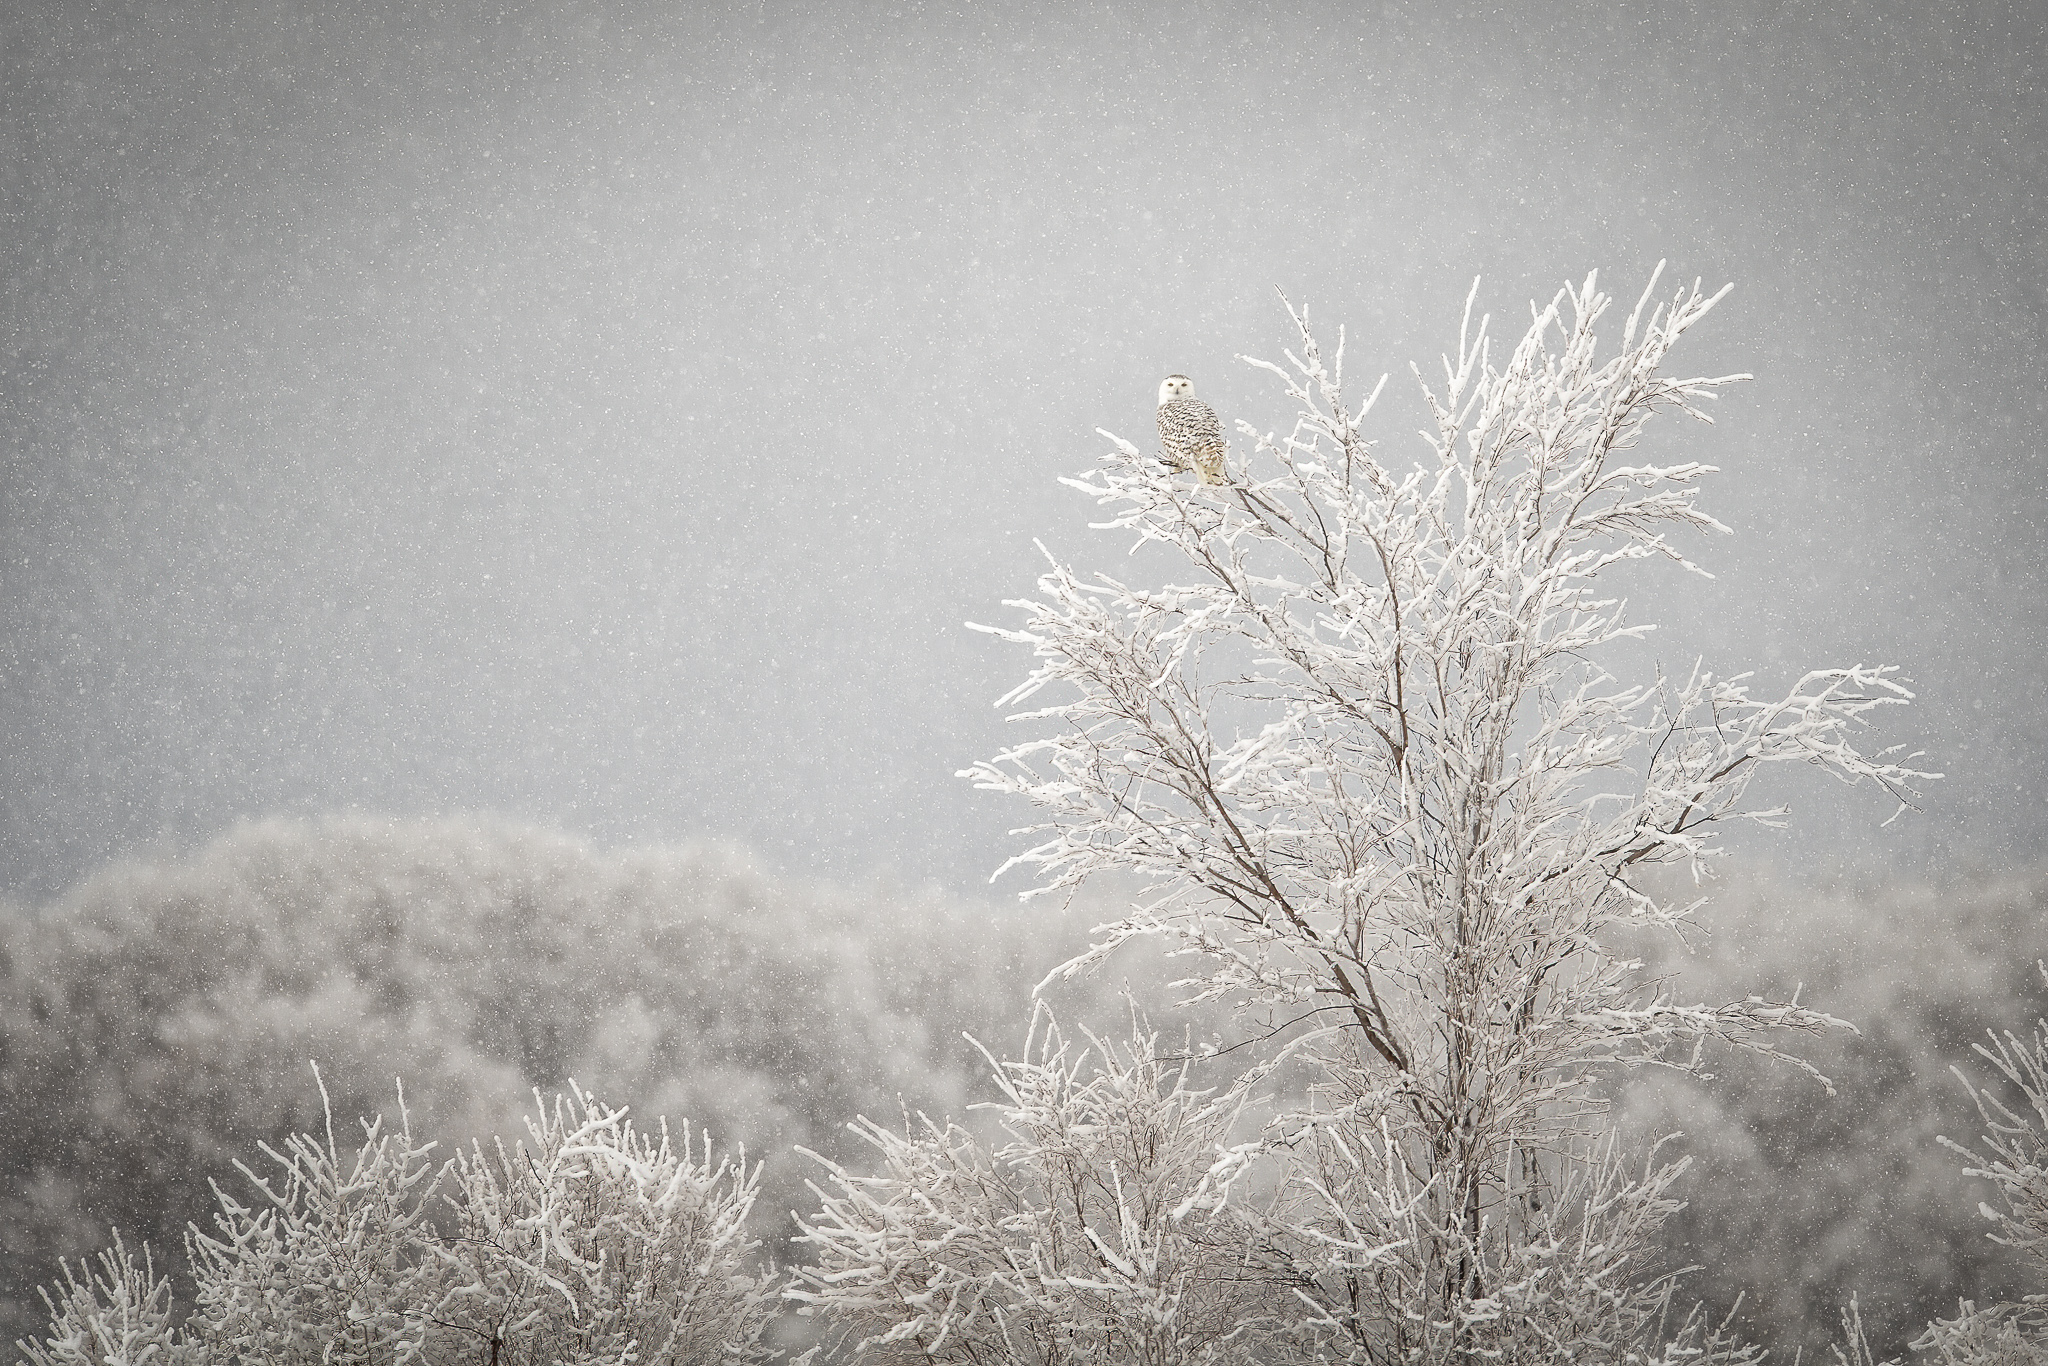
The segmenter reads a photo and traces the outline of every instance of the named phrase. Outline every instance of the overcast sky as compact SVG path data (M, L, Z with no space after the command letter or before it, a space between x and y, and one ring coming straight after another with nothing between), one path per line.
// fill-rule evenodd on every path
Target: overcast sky
M1422 450L1409 363L1447 349L1469 281L1512 332L1530 300L1594 268L1630 304L1652 266L1738 287L1673 360L1689 372L1758 374L1667 448L1721 465L1704 503L1738 533L1694 547L1715 581L1645 580L1636 616L1662 622L1656 657L1788 681L1803 664L1897 661L1923 696L1885 724L1952 776L1880 839L1881 801L1805 786L1794 795L1808 834L1760 846L1782 863L1890 861L1915 873L2037 859L2048 770L2041 449L2048 430L2048 11L2038 4L1089 5L404 3L25 3L0 17L0 889L36 898L124 851L187 847L245 816L340 809L513 812L616 841L711 834L748 840L790 872L979 885L1028 814L951 776L1008 738L991 703L1027 666L1021 652L964 630L1031 587L1034 537L1085 566L1122 555L1055 476L1095 463L1098 425L1144 440L1160 375L1181 369L1227 418L1284 425L1282 396L1235 354L1275 356L1287 338L1276 286L1348 331L1353 372L1395 371L1377 434L1395 464Z

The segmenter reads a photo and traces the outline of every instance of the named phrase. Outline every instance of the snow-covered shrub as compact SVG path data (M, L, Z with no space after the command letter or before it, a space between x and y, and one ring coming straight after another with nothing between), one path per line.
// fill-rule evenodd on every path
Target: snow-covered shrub
M169 1284L117 1242L95 1277L67 1277L45 1334L20 1346L34 1366L68 1363L326 1363L487 1362L502 1366L746 1366L774 1355L759 1340L776 1303L779 1276L753 1267L756 1244L743 1230L758 1173L685 1145L638 1133L624 1114L577 1090L529 1120L529 1140L488 1159L481 1147L437 1168L406 1122L393 1132L379 1120L363 1122L363 1141L349 1157L332 1135L297 1135L281 1150L265 1148L274 1172L242 1168L257 1197L247 1205L221 1189L213 1233L187 1231L197 1305L175 1331Z
M1594 1077L1613 1064L1693 1065L1709 1041L1777 1054L1773 1035L1840 1023L1795 1001L1671 999L1608 945L1626 931L1681 932L1699 902L1661 895L1644 874L1670 864L1703 874L1726 826L1781 817L1746 796L1759 769L1799 762L1906 797L1914 770L1855 746L1874 712L1909 698L1887 667L1814 670L1774 697L1707 669L1626 682L1608 672L1646 628L1626 620L1615 581L1635 562L1658 557L1692 568L1672 536L1723 529L1695 503L1703 464L1623 464L1657 410L1690 414L1736 377L1669 379L1658 372L1677 340L1718 301L1692 288L1653 308L1654 279L1612 354L1600 356L1594 328L1609 304L1591 277L1542 308L1501 367L1469 312L1440 391L1425 385L1427 455L1407 471L1383 463L1361 431L1380 389L1353 413L1341 376L1299 316L1301 349L1278 374L1298 411L1277 435L1239 424L1253 451L1230 458L1225 485L1191 485L1120 438L1103 466L1069 483L1108 509L1104 525L1130 541L1133 575L1085 577L1055 560L1006 639L1031 649L1038 667L1007 700L1052 699L1016 717L1045 731L967 772L979 787L1024 796L1046 812L1037 843L1011 860L1057 894L1101 873L1145 888L1070 971L1084 971L1128 939L1161 936L1189 956L1192 999L1231 999L1274 1028L1311 1027L1294 1048L1322 1068L1325 1103L1276 1126L1268 1150L1322 1210L1281 1232L1319 1252L1312 1297L1331 1357L1366 1362L1395 1343L1414 1360L1664 1355L1677 1327L1643 1310L1663 1293L1636 1251L1557 1259L1576 1240L1620 1229L1636 1250L1668 1209L1667 1174L1605 1178Z
M258 1197L247 1205L216 1184L220 1206L213 1235L188 1229L187 1244L196 1284L196 1309L181 1339L206 1357L223 1361L348 1362L372 1363L405 1359L419 1352L431 1327L424 1311L432 1298L430 1265L424 1251L435 1236L425 1217L437 1180L430 1145L413 1141L408 1120L394 1133L380 1119L364 1122L363 1143L348 1158L334 1137L330 1114L325 1137L295 1134L282 1149L263 1148L277 1170L267 1176L237 1162Z
M2048 1345L2044 1345L2040 1314L2022 1305L2009 1303L1979 1308L1972 1300L1960 1300L1955 1318L1934 1320L1914 1346L1929 1361L1946 1366L2041 1366L2048 1361Z
M959 1125L907 1119L901 1134L863 1118L855 1128L875 1152L875 1174L862 1175L825 1160L831 1191L816 1191L823 1207L802 1226L816 1264L795 1267L789 1296L825 1322L830 1340L869 1359L1052 1366L1056 1363L1151 1366L1242 1360L1272 1325L1284 1284L1256 1263L1248 1222L1234 1209L1208 1207L1200 1200L1205 1174L1231 1140L1243 1093L1191 1089L1187 1061L1162 1060L1156 1034L1136 1022L1129 1040L1076 1049L1041 1011L1020 1061L990 1062L1003 1099L990 1105L1009 1141L991 1149Z
M68 1265L63 1267L64 1284L54 1297L47 1288L41 1293L51 1320L43 1337L17 1344L29 1366L170 1366L182 1353L171 1319L171 1288L168 1280L157 1274L146 1247L139 1263L116 1234L113 1247L98 1254L98 1271L84 1264L75 1275Z
M1992 1239L2025 1255L2039 1291L2018 1300L1979 1307L1965 1300L1954 1319L1936 1320L1914 1347L1954 1366L2037 1366L2048 1361L2048 1019L2038 1020L2031 1039L2023 1040L2009 1031L1976 1050L2018 1094L2010 1101L1988 1090L1969 1086L1986 1128L1977 1150L1943 1139L1944 1144L1972 1162L1966 1172L1996 1184L2000 1205L1982 1204L1979 1211L1993 1226ZM2047 982L2048 966L2038 967Z
M448 1212L430 1245L438 1273L427 1277L438 1294L427 1314L437 1331L480 1344L501 1363L604 1362L701 1366L766 1360L771 1354L760 1341L779 1287L779 1276L749 1268L756 1245L744 1224L756 1194L759 1169L740 1160L712 1162L707 1134L698 1145L686 1128L678 1150L664 1122L658 1137L637 1131L626 1115L577 1090L528 1121L531 1146L477 1148L455 1159Z

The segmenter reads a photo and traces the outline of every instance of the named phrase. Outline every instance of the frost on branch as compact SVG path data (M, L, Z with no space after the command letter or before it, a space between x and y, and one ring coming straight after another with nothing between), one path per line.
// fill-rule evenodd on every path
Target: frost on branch
M1658 1168L1625 1182L1598 1157L1599 1106L1585 1087L1600 1064L1696 1065L1709 1041L1780 1055L1773 1039L1842 1023L1793 1001L1676 1002L1607 948L1619 928L1682 933L1698 904L1663 898L1644 874L1674 864L1702 878L1730 824L1781 820L1747 793L1764 766L1799 761L1907 803L1920 773L1862 740L1876 713L1911 697L1888 666L1811 670L1783 693L1705 668L1627 681L1608 672L1617 644L1649 629L1626 619L1619 581L1640 561L1665 558L1698 573L1672 537L1726 530L1697 505L1702 463L1655 463L1634 454L1657 412L1696 417L1737 376L1672 378L1661 373L1672 347L1720 299L1690 288L1654 304L1654 278L1607 354L1594 333L1610 302L1591 278L1559 292L1501 361L1468 302L1455 354L1423 389L1425 458L1409 468L1384 461L1363 433L1385 381L1354 411L1338 354L1327 362L1303 315L1285 366L1266 363L1297 411L1278 433L1238 424L1254 450L1220 485L1188 486L1119 437L1103 466L1067 483L1099 503L1150 582L1050 565L1017 627L992 632L1033 652L1034 671L1003 700L1035 735L965 772L980 788L1024 796L1044 813L1031 846L1011 860L1050 894L1110 872L1144 889L1065 972L1084 971L1133 935L1165 936L1188 957L1191 995L1231 999L1278 1032L1307 1024L1293 1044L1321 1069L1326 1100L1268 1136L1290 1191L1324 1208L1272 1233L1336 1248L1301 1295L1344 1300L1353 1323L1327 1342L1344 1359L1376 1360L1388 1340L1429 1359L1460 1357L1509 1320L1525 1335L1644 1357L1681 1349L1620 1268L1573 1270L1574 1229L1615 1224L1640 1236L1668 1209ZM1593 1338L1554 1325L1605 1315ZM1525 1292L1571 1299L1524 1312Z
M1368 1090L1345 1096L1343 1069L1331 1068L1317 1094L1320 1108L1282 1118L1273 1147L1287 1171L1284 1197L1256 1224L1258 1245L1291 1270L1290 1287L1299 1305L1288 1318L1289 1361L1436 1362L1496 1359L1520 1363L1691 1362L1754 1366L1762 1352L1674 1308L1680 1275L1658 1271L1661 1225L1680 1205L1669 1192L1688 1164L1649 1157L1631 1168L1613 1138L1573 1140L1551 1153L1520 1146L1500 1169L1493 1189L1455 1179L1466 1169L1431 1150L1439 1139L1409 1111Z
M1129 1041L1076 1050L1041 1012L1021 1062L990 1063L1004 1100L991 1106L1010 1141L991 1152L963 1128L920 1119L900 1134L863 1119L854 1129L875 1151L879 1175L861 1176L824 1159L832 1191L816 1190L823 1208L802 1226L818 1262L795 1270L789 1297L826 1319L834 1339L865 1357L945 1362L1177 1364L1244 1360L1267 1328L1282 1284L1258 1263L1242 1216L1201 1201L1204 1176L1227 1151L1242 1094L1190 1090L1186 1062L1172 1068L1158 1058L1156 1034L1136 1025Z
M421 1247L431 1235L424 1218L439 1177L430 1161L432 1145L415 1143L401 1106L402 1126L394 1133L379 1119L363 1123L363 1142L350 1160L334 1140L331 1112L324 1140L308 1134L293 1135L282 1152L263 1146L277 1171L268 1177L237 1161L257 1199L245 1205L215 1182L219 1205L213 1236L190 1228L187 1241L198 1305L182 1334L187 1350L218 1359L296 1362L405 1360L423 1350L430 1326L420 1311L429 1295Z

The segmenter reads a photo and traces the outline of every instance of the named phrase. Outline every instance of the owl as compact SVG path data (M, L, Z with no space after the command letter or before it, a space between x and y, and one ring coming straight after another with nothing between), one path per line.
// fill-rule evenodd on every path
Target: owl
M1193 470L1203 484L1224 484L1224 441L1218 417L1208 405L1192 397L1192 383L1185 375L1173 374L1162 381L1158 393L1157 421L1161 445L1161 459L1171 468L1184 471Z

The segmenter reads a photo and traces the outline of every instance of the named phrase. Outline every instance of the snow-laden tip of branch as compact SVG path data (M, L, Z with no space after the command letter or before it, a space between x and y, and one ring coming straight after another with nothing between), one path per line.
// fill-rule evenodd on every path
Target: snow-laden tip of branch
M1119 452L1129 459L1136 460L1143 459L1143 455L1136 446L1124 439L1102 428L1096 428L1097 433L1116 446Z

